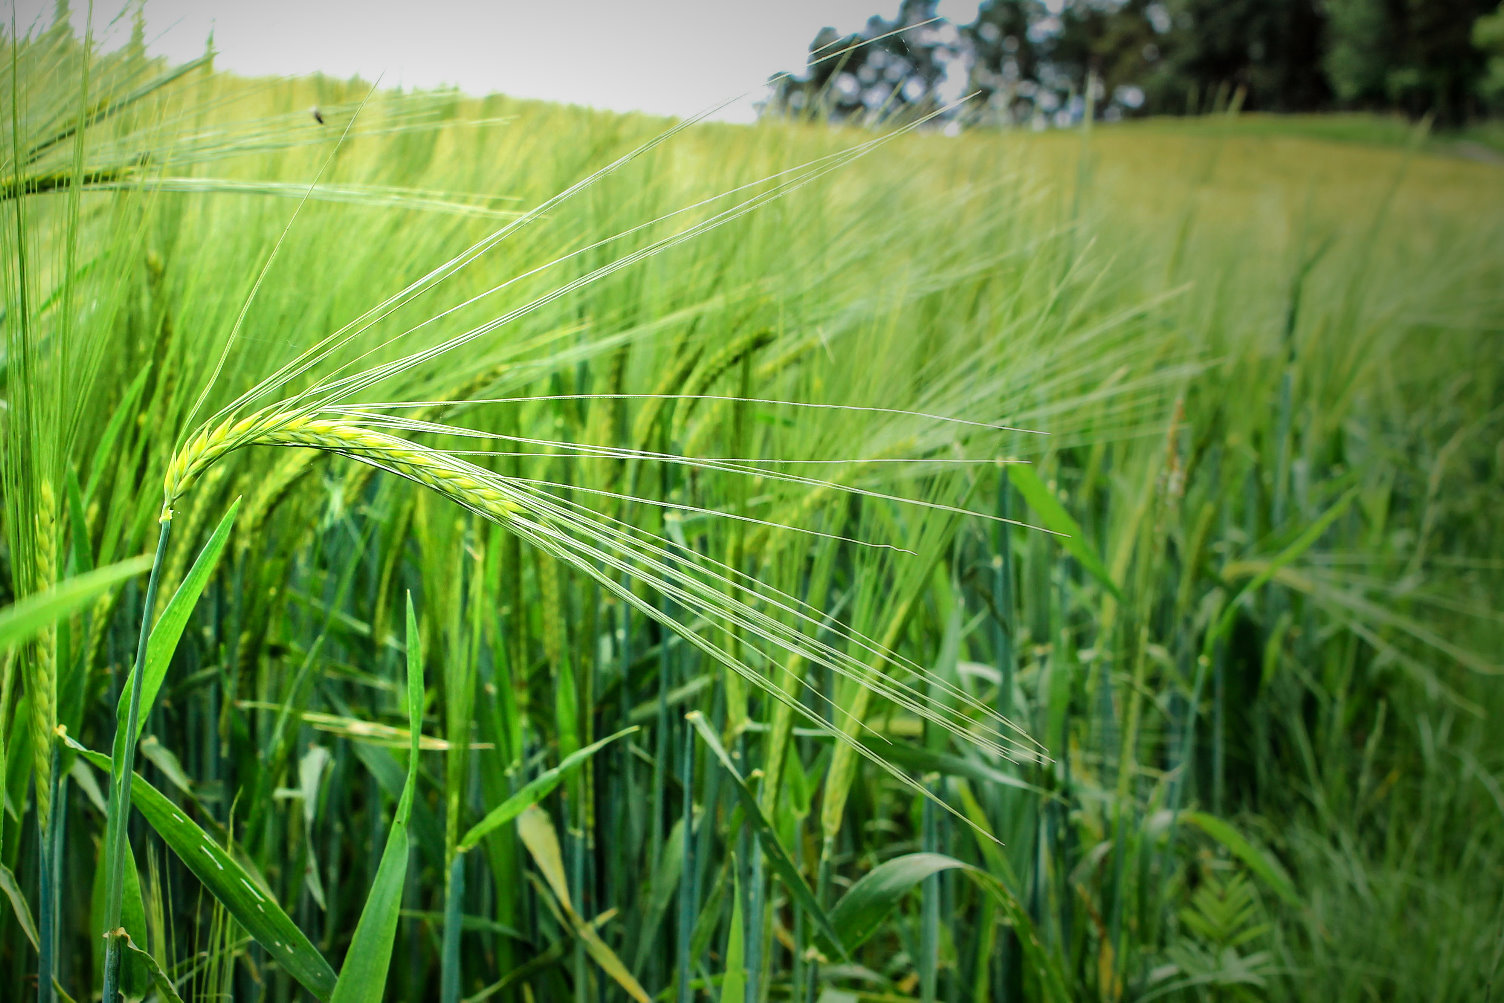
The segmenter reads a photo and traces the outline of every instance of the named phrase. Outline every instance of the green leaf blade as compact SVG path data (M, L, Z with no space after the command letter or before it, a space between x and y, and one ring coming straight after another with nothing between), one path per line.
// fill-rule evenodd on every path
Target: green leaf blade
M1039 518L1043 527L1059 536L1061 545L1085 570L1117 599L1121 601L1122 593L1096 551L1086 539L1079 525L1033 468L1024 464L1011 464L1007 468L1008 480L1020 494L1027 505Z
M536 804L582 766L591 756L616 740L639 730L638 726L631 726L568 755L556 766L539 775L504 801L468 830L458 844L457 849L462 852L471 849L493 831L517 817L529 807Z
M20 601L0 612L0 650L20 645L59 620L86 605L99 595L125 580L150 569L151 559L147 555L123 561L71 578L48 590Z
M410 755L407 774L392 827L368 897L357 924L346 959L333 993L333 1003L379 1003L383 998L399 919L409 859L408 823L417 782L424 688L421 640L410 595L406 602L407 661L405 699L410 735Z
M153 628L148 641L143 676L140 713L133 741L139 739L150 711L165 679L167 669L195 606L213 573L230 535L240 502L238 497L227 511ZM122 690L118 711L118 734L123 736L126 730L131 684L129 678Z
M757 797L736 769L724 747L701 714L693 712L686 717L733 781L733 786L762 845L769 864L797 902L813 920L830 945L843 956L849 956L844 942L785 848L778 839L771 822L763 813Z
M133 805L169 847L237 921L288 973L320 1000L330 1000L336 981L334 970L269 893L258 876L251 873L213 841L204 830L185 816L172 802L137 774L133 783ZM109 758L87 749L65 735L63 740L95 766L107 772L110 768Z

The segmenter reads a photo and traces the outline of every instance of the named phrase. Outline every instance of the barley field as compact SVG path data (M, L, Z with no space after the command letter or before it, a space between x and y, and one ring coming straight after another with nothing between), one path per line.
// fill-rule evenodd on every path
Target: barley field
M170 68L129 47L101 57L58 32L4 47L2 599L0 999L580 1001L1480 1000L1496 983L1504 944L1503 644L1504 168L1452 155L1413 129L1386 143L1328 140L1308 123L1216 118L1035 134L686 123L507 99L374 89L362 81L237 79L202 61Z

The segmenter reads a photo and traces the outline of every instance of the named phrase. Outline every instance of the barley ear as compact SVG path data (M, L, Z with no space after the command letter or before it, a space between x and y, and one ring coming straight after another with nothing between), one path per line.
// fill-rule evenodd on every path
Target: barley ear
M36 802L40 826L44 832L50 820L51 802L51 753L56 723L57 682L56 675L56 629L49 626L38 635L30 646L30 670L31 720ZM51 587L56 579L56 500L51 484L43 480L38 493L38 509L35 519L35 590L39 592Z

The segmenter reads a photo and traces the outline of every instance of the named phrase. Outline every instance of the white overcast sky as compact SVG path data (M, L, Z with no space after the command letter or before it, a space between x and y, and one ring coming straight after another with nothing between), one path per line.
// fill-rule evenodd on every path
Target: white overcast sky
M811 38L826 24L845 32L860 29L871 14L895 17L900 0L490 0L148 0L145 7L148 50L179 62L200 55L212 28L219 67L247 75L292 75L320 71L340 78L356 76L411 88L455 85L472 95L493 92L611 108L684 116L762 85L770 74L803 66ZM129 18L119 18L123 0L95 0L92 23L107 48L129 37ZM14 8L19 31L51 24L54 0L4 0ZM942 0L940 12L962 24L975 17L976 0ZM751 98L717 117L750 121ZM90 6L88 0L72 0L74 21L81 26Z

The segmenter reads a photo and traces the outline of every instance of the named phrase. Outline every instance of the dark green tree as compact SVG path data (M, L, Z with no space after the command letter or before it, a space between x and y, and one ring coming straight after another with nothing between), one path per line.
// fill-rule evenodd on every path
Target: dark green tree
M1404 0L1400 13L1403 20L1401 67L1390 76L1390 100L1411 115L1434 112L1442 124L1459 124L1477 109L1476 86L1485 73L1486 59L1472 44L1473 22L1493 9L1493 0Z
M1084 93L1093 78L1100 83L1099 108L1110 115L1125 111L1166 111L1174 97L1179 97L1185 89L1166 59L1167 46L1173 51L1172 23L1163 4L1154 0L1114 0L1110 2L1085 2L1069 4L1059 16L1060 29L1047 40L1048 61L1056 72L1069 79L1074 90Z
M1330 44L1323 58L1323 66L1335 96L1345 105L1381 105L1387 102L1387 78L1396 55L1397 40L1386 0L1328 0Z
M1417 116L1431 111L1442 124L1458 124L1480 108L1479 92L1487 75L1487 56L1473 43L1475 22L1490 11L1494 0L1330 0L1329 44L1322 62L1335 94L1342 106L1379 109L1392 108Z
M831 51L859 46L776 86L773 107L784 112L811 112L839 119L925 112L936 107L937 88L948 73L963 73L976 98L957 116L969 124L1020 123L1034 118L1074 121L1088 104L1081 98L1092 90L1097 114L1201 112L1239 95L1243 108L1281 112L1313 111L1339 107L1400 110L1415 117L1433 112L1441 124L1459 124L1482 109L1504 103L1504 28L1496 29L1498 0L1062 0L983 0L975 20L949 35L919 25L935 15L935 0L903 0L893 20L874 15L863 30L843 37L827 27L811 47Z
M1472 40L1475 47L1486 56L1487 61L1484 73L1478 84L1478 92L1485 104L1496 112L1504 111L1504 3L1493 13L1479 18L1473 27Z
M1325 103L1330 93L1321 65L1326 18L1320 0L1167 0L1164 5L1172 21L1171 37L1167 43L1170 74L1202 95L1243 89L1245 108L1283 112L1314 109Z

